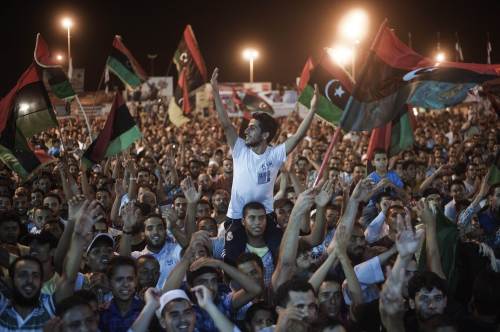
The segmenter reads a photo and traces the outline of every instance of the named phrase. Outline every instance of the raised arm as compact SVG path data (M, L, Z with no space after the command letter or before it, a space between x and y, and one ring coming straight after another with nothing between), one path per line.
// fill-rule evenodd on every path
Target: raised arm
M156 311L160 306L160 293L157 289L153 288L148 288L146 291L144 296L145 300L145 304L141 311L139 315L134 322L129 331L136 332L145 332L149 331L149 326L154 316Z
M131 252L132 236L133 236L132 231L137 220L135 213L135 202L129 202L124 205L124 207L122 211L123 229L120 240L119 253L122 256L130 256Z
M320 97L319 90L318 86L315 83L315 88L313 97L311 101L311 107L309 112L303 120L298 128L296 133L288 138L285 142L286 153L289 154L297 145L300 141L305 135L312 121L317 109L318 102Z
M305 218L311 207L314 201L314 188L311 188L300 194L291 213L289 222L287 226L281 242L278 261L276 268L272 276L272 283L273 289L277 289L283 283L292 277L295 269L301 221Z
M418 202L417 206L417 210L420 217L425 226L426 238L426 254L427 264L430 271L436 273L440 278L447 279L444 273L442 266L440 253L438 244L437 239L436 220L436 216L432 213L428 203L424 198Z
M211 80L212 91L214 99L215 105L216 110L223 129L225 134L228 145L233 148L235 144L238 137L236 130L230 120L228 115L223 106L221 98L219 92L218 83L218 79L219 69L215 67Z
M192 178L188 176L181 183L181 188L186 198L187 202L187 210L185 222L185 230L187 242L189 242L192 234L196 231L196 212L198 203L201 197L201 188L196 189L193 182Z
M312 247L319 245L324 239L326 231L326 218L325 216L326 206L331 200L333 193L333 182L328 179L322 187L320 191L315 197L316 213L315 222L310 234L301 238L309 243Z
M231 332L235 331L235 326L216 306L213 301L211 292L204 285L200 285L192 288L197 300L198 305L209 314L210 318L213 320L218 331L223 332Z

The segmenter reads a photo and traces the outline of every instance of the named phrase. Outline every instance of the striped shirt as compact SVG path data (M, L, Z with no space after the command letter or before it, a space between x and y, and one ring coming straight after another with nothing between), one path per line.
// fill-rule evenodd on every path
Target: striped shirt
M35 332L41 332L46 322L54 316L55 316L55 307L52 296L44 294L41 294L38 306L33 309L31 313L24 318L19 315L8 299L7 300L1 292L0 295L0 331Z

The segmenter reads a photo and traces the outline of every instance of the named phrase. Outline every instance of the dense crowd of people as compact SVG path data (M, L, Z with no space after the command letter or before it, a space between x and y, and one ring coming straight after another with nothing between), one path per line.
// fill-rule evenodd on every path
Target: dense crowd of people
M215 107L208 114L192 114L188 124L178 128L168 122L164 105L129 105L144 137L125 152L86 169L80 161L81 152L91 141L83 121L76 119L60 120L60 128L32 138L32 144L54 156L54 160L25 182L0 163L0 262L3 271L0 286L0 331L250 331L498 331L500 308L500 184L491 183L491 167L500 149L498 114L486 103L470 104L465 111L456 109L419 113L412 147L393 157L380 148L373 152L372 169L366 170L369 133L345 133L337 144L318 183L316 179L334 129L331 125L314 118L319 96L317 90L304 120L294 113L277 120L265 113L253 113L251 120L229 119L218 93L218 70L211 79ZM91 122L94 137L106 120L98 117Z

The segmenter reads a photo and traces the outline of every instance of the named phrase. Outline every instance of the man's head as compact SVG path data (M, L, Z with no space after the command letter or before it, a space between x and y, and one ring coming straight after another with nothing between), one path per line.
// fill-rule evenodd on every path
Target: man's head
M199 219L206 218L204 217L209 217L211 213L211 208L210 204L207 200L203 199L202 199L198 202L196 210L196 218Z
M210 217L205 217L198 221L198 230L200 230L207 231L210 237L217 237L218 231L217 225L217 221L214 219Z
M366 244L365 235L364 237L364 232L361 226L357 224L354 224L353 227L350 240L347 247L347 252L350 258L355 261L360 261L363 254L365 250Z
M38 181L38 188L45 194L49 192L51 190L52 186L52 180L47 175L43 175Z
M43 206L47 207L48 208L52 211L52 215L55 217L59 216L61 207L61 199L57 194L51 193L47 193L49 194L46 194L43 200Z
M112 196L108 189L101 187L96 192L96 199L103 207L105 211L109 211L112 203L111 198L112 200Z
M195 159L191 159L189 162L189 171L192 178L197 179L199 175L201 170L202 164L199 160Z
M218 286L220 278L219 277L219 271L211 267L205 266L193 271L189 270L186 274L187 283L191 288L197 286L202 285L206 287L211 293L213 298L216 299L218 295Z
M137 173L137 183L140 185L148 185L150 184L150 180L151 174L149 170L145 168L140 168Z
M156 314L163 328L168 332L192 332L194 329L196 320L196 316L190 300L183 290L176 289L167 292L162 295L160 299L160 307L157 311Z
M442 279L436 274L432 272L427 271L416 273L409 281L408 286L409 304L411 308L415 310L418 318L423 321L428 320L436 316L444 313L447 303L446 281Z
M277 131L278 127L276 120L266 113L260 112L252 114L252 118L249 123L247 128L245 131L245 142L247 146L254 147L259 145L265 143L266 145L270 143L274 137Z
M264 281L264 267L261 258L257 255L253 253L245 252L239 255L236 261L236 265L237 269L246 275L251 278L260 285L263 285Z
M415 179L416 173L416 163L412 160L405 160L403 163L403 172L405 180L410 180Z
M182 195L176 195L173 201L174 209L179 219L184 220L187 210L187 202L186 198Z
M399 205L392 205L388 208L387 213L387 222L390 231L395 233L397 230L397 215L401 215L404 219L406 215L406 212L403 206Z
M331 276L327 275L324 281L322 282L318 291L318 299L321 313L330 319L337 318L340 312L341 307L342 303L342 292L341 281Z
M217 189L214 193L211 200L212 201L212 205L217 214L223 214L225 215L227 211L229 203L229 193L225 190L221 189Z
M318 312L318 305L315 292L312 286L304 279L291 279L281 285L276 292L276 297L277 305L276 309L278 313L282 310L290 308L294 308L299 310L302 317L302 322L306 324L310 324L317 320Z
M228 175L232 175L233 171L233 163L232 159L228 158L225 158L223 161L223 170L224 174Z
M111 259L107 272L107 275L112 293L115 300L125 302L130 300L135 294L137 283L137 268L134 258L123 256L116 256Z
M273 325L276 321L276 314L273 308L263 302L258 302L251 305L248 309L246 313L245 320L245 324L249 332L258 332L265 328Z
M456 201L461 200L465 198L465 186L463 182L459 180L454 180L451 182L450 189L450 196Z
M326 206L325 213L325 217L328 229L329 228L330 229L334 227L335 227L340 216L340 207L337 205L330 204Z
M387 166L388 160L386 151L382 149L375 149L374 151L373 164L375 167L377 172L382 171L382 172L386 172L387 170Z
M12 209L12 200L10 196L0 195L0 212L4 212L8 211Z
M37 207L39 207L43 205L43 199L44 193L40 189L36 189L32 191L30 197L30 204L32 208Z
M33 221L35 225L38 229L42 229L44 225L48 222L48 220L52 218L52 211L49 207L41 206L43 207L35 208L34 212Z
M148 248L155 251L159 251L164 246L166 239L166 227L165 222L160 215L153 214L146 217L144 224L144 232L147 242Z
M13 206L16 213L20 216L25 216L29 208L29 203L27 194L21 193L23 194L16 194L14 197L13 202Z
M53 236L52 234L47 231L43 231L40 233L32 236L29 241L30 252L30 256L35 257L42 263L52 263L52 259L56 248L57 247L58 239Z
M492 210L497 211L497 213L500 209L500 184L494 184L490 189L488 197L490 206L491 206Z
M200 186L202 191L205 192L209 191L212 189L212 185L213 183L212 179L209 175L205 173L201 173L198 177L197 179L198 181L198 185Z
M62 300L57 306L56 314L61 319L62 327L61 332L98 332L98 320L91 306L87 300L77 295L73 295Z
M4 243L13 245L17 244L18 239L20 234L21 227L21 223L19 217L15 213L11 212L4 212L0 214L0 243Z
M29 256L22 256L13 261L9 268L9 273L13 288L12 300L14 303L23 307L34 307L38 305L43 279L43 272L42 263L37 258Z
M245 205L243 209L243 215L242 224L246 232L248 237L256 238L263 237L266 229L267 223L266 211L264 206L260 203L256 202L250 202Z
M274 211L276 215L277 222L280 227L280 228L285 229L288 223L290 215L294 205L292 201L286 198L280 198L282 199L275 200L274 203Z
M155 287L159 279L160 275L160 265L158 261L154 256L150 255L142 255L137 260L137 269L138 283L139 289L143 289L149 287Z
M86 263L91 272L105 272L107 269L114 252L114 240L109 234L105 233L98 233L93 239L90 243L87 249L86 254Z
M366 173L366 169L364 165L362 164L355 164L353 169L352 178L355 183L359 182L359 181L365 177Z
M313 261L311 254L312 248L312 246L307 242L303 240L299 240L297 251L296 264L298 271L307 271L311 268Z

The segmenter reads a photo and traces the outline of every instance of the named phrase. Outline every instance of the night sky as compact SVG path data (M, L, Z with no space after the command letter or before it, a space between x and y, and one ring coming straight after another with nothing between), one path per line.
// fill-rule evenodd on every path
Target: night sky
M91 90L96 88L115 34L121 34L125 44L149 73L150 67L147 53L159 54L155 62L155 75L165 75L186 23L191 23L209 72L216 66L221 68L221 81L246 81L248 77L248 63L241 58L242 49L247 46L253 46L259 49L261 55L255 65L255 80L293 84L308 55L318 55L323 47L332 45L338 34L338 21L347 10L356 7L363 7L370 14L370 29L373 34L384 17L388 18L390 27L395 28L397 35L406 43L408 39L407 35L410 30L413 38L413 48L419 53L431 56L436 44L436 32L441 33L441 47L451 57L455 40L455 32L459 33L466 62L486 62L486 32L490 33L493 48L492 57L493 62L500 62L500 29L498 25L500 10L500 0L451 1L429 0L414 1L406 0L390 1L282 0L233 0L177 1L173 0L153 1L146 0L132 1L88 1L8 0L2 2L0 28L3 44L0 95L4 95L13 87L19 75L31 64L36 33L41 32L53 52L66 52L66 31L61 27L60 20L63 15L71 15L76 23L72 31L72 51L74 67L84 67L86 71L85 89ZM173 65L170 74L176 74Z

